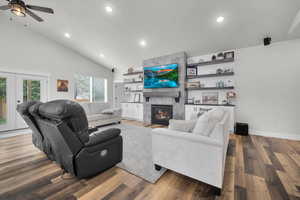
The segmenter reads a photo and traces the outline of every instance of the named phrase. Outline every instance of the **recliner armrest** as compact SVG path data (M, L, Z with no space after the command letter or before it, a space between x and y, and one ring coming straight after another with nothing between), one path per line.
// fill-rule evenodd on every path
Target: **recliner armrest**
M102 131L98 131L91 134L90 133L89 140L89 141L85 143L85 146L92 146L97 144L102 143L117 137L120 135L121 131L121 130L116 128L113 128Z
M95 127L93 128L89 128L88 131L89 135L99 130L97 129L99 128Z

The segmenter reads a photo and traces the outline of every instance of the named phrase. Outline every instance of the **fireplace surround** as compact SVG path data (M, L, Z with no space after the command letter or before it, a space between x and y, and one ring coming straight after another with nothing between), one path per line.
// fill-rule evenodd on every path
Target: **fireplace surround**
M151 122L152 124L156 124L169 125L169 120L173 118L173 106L171 105L151 105Z

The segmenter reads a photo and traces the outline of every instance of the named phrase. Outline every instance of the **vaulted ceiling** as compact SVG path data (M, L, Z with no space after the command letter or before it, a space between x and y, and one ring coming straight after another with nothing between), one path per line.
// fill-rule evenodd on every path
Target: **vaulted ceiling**
M247 47L262 44L262 38L268 35L272 36L273 42L300 38L300 0L228 0L224 1L216 0L108 0L24 0L29 4L51 7L55 10L55 14L51 15L35 12L46 20L41 23L36 22L29 17L23 18L14 17L9 11L0 11L0 18L8 18L13 17L13 21L20 24L28 24L27 28L31 29L74 50L100 64L110 67L125 67L141 65L143 59L180 51L185 51L190 55L199 55L223 50ZM138 44L141 39L147 40L147 46L143 48ZM216 22L217 16L224 16L224 22L220 24ZM113 10L110 14L104 10L107 5L111 6ZM64 37L64 33L69 33L71 38ZM0 0L0 5L4 5L6 1Z

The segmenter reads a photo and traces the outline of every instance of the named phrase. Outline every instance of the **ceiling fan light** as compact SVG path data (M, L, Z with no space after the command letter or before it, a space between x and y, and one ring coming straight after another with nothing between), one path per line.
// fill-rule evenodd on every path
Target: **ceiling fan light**
M26 16L25 12L25 8L18 4L11 4L11 12L17 16L24 17Z

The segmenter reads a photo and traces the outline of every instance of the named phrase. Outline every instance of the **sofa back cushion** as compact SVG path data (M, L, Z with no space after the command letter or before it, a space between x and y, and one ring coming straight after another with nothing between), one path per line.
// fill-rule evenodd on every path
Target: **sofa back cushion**
M81 104L81 105L84 109L87 115L101 114L102 111L106 109L110 108L110 104L109 103L95 102L84 102L79 104Z

